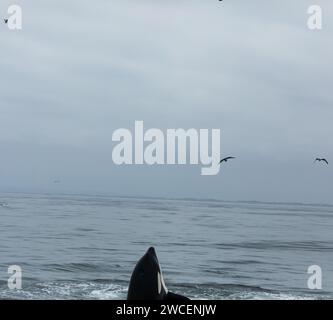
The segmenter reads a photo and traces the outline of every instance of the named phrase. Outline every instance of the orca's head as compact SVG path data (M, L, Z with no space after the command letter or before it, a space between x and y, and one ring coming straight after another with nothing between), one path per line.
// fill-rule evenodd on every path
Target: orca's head
M142 258L138 262L133 271L130 282L129 286L127 300L161 300L166 299L168 292L163 279L162 273L154 247L150 247Z

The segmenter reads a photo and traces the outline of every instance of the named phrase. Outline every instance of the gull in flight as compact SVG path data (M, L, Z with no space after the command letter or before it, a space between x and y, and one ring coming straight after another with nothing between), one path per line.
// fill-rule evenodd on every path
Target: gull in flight
M322 161L326 163L328 166L328 161L324 158L317 158L316 157L315 162L319 161L317 162L322 162Z
M235 159L235 157L230 156L225 158L224 158L220 160L219 164L223 163L221 162L226 162L231 159Z

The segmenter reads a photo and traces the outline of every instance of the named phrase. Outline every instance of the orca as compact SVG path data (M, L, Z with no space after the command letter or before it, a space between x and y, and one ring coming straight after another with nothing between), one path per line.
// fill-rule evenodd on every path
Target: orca
M141 259L137 263L132 273L129 285L127 300L160 300L177 301L190 300L189 298L176 294L169 292L165 285L162 273L154 247L150 247Z

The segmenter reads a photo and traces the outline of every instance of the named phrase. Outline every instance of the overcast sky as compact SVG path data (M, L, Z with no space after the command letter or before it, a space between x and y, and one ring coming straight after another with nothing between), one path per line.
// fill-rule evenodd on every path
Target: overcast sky
M9 3L23 4L23 31L10 31L4 23L0 25L0 148L0 192L50 192L148 196L210 198L235 200L291 201L332 203L333 169L333 88L333 2L326 0L270 0L226 0L222 2L215 0L103 0L95 1L33 0L27 1L1 1L0 11L5 17ZM200 176L201 165L155 166L142 165L118 166L112 163L112 132L118 128L133 128L135 120L143 120L146 129L153 128L220 128L222 155L233 155L238 158L224 165L218 176ZM307 8L313 4L320 4L323 10L323 30L311 32L307 27ZM312 162L316 156L326 157L332 164L328 166ZM54 185L53 180L62 180Z

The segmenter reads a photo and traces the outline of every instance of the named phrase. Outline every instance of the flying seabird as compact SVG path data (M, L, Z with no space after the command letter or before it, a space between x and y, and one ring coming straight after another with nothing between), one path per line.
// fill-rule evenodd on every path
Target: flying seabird
M6 24L8 23L8 18L4 18L5 25Z
M220 160L219 164L223 163L221 162L226 162L230 159L235 159L235 157L230 156L225 158L224 158Z
M321 161L325 162L328 166L328 161L324 158L317 158L316 157L315 162L317 161L321 162Z

